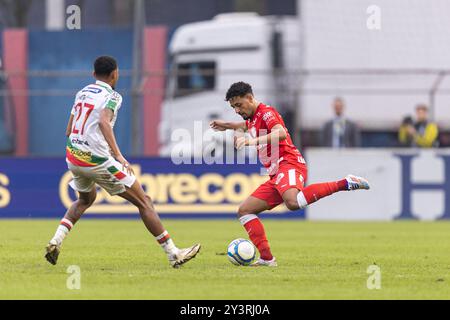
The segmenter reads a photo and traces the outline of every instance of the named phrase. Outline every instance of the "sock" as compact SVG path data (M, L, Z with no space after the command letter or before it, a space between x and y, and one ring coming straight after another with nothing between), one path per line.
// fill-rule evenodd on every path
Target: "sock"
M155 237L157 241L161 246L167 255L173 255L178 253L178 249L175 245L173 241L167 231L164 231L162 234L156 237Z
M58 244L61 244L70 231L73 227L73 225L71 221L67 219L63 218L60 223L60 224L57 229L55 234L52 239L52 240L56 240Z
M300 192L298 193L297 198L298 203L301 209L305 208L308 205L315 202L320 199L327 196L339 191L348 191L348 183L346 179L343 179L338 181L313 184L306 187Z
M258 217L253 214L249 214L251 215L246 215L239 218L240 221L246 230L248 234L250 239L257 248L260 254L260 258L266 260L272 260L273 257L270 248L265 232L263 225Z

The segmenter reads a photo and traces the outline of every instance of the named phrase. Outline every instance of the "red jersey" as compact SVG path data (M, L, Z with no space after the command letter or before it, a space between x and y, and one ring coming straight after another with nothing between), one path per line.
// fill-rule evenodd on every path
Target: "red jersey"
M260 103L251 119L245 121L250 135L254 138L266 135L270 133L273 127L279 124L283 126L287 134L287 138L278 143L278 155L275 148L273 152L272 147L277 145L273 141L271 146L270 144L261 144L257 146L259 158L261 162L268 170L269 175L273 175L277 173L278 167L281 163L288 163L294 165L305 164L305 161L298 149L294 145L288 131L282 118L275 108Z

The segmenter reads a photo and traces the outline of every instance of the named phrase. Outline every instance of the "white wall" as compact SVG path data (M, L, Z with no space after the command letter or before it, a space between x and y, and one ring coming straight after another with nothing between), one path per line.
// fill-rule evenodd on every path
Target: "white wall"
M376 0L299 0L304 38L304 68L311 69L450 69L450 1L446 0ZM428 91L435 80L434 76L408 75L410 76L365 76L307 77L304 87L303 108L298 120L307 128L319 128L331 114L331 99L336 95L343 95L348 105L348 114L361 125L366 128L396 127L405 114L413 113L415 105L420 102L428 102ZM436 119L441 126L450 128L450 113L447 109L450 101L450 95L438 95L437 100ZM369 30L365 24L369 16L366 11L369 6L375 4L381 9L381 30ZM408 94L392 95L385 93L370 95L350 94L351 89L365 90L396 89L413 91ZM330 93L322 95L310 93L318 89L328 89ZM443 82L443 88L450 88L450 80Z
M396 154L405 155L418 154L411 161L411 171L407 173L405 178L416 184L444 184L446 172L450 173L450 158L446 166L440 155L450 156L450 149L423 150L409 149L358 149L338 150L319 148L309 148L306 153L306 158L309 170L307 185L321 182L338 180L350 173L368 178L372 189L349 192L341 192L322 199L308 207L306 213L307 219L316 220L391 220L399 216L402 210L402 199L407 192L411 197L411 214L419 220L434 220L444 215L445 199L444 189L424 190L418 188L411 190L403 182L402 168L404 164ZM450 198L450 187L446 195Z

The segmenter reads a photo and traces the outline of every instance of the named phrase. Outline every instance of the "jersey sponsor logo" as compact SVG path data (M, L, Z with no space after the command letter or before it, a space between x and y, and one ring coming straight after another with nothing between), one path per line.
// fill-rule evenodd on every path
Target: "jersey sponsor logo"
M272 112L270 111L268 111L264 113L262 117L262 119L266 122L275 118Z
M72 148L68 146L67 147L66 154L66 158L73 164L75 165L84 167L89 166L94 166L97 164L91 163L91 159L92 155L91 152L86 152Z
M71 139L71 143L73 144L82 145L89 146L89 143L87 141L81 140L77 138L73 138L75 139Z
M66 158L73 164L78 166L87 167L92 167L104 163L109 158L103 157L99 157L93 154L89 151L83 151L73 146L70 139L68 139L66 149Z
M90 158L92 155L92 153L88 151L87 152L80 150L72 149L71 152L72 154L82 158Z
M88 87L84 89L83 88L82 92L90 92L96 94L100 93L101 91L102 93L102 89L100 88L92 87Z

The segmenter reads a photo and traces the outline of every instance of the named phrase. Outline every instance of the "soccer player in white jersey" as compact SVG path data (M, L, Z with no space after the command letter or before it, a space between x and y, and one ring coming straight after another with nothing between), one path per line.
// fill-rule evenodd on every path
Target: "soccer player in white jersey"
M98 81L85 87L77 93L66 130L67 141L66 156L67 165L73 176L70 186L78 191L79 197L70 207L61 221L54 236L47 245L45 257L51 264L55 265L58 258L63 240L81 216L94 202L96 198L96 185L102 186L110 195L117 195L127 200L136 206L147 229L156 239L168 256L170 265L177 268L196 256L200 249L200 243L185 249L178 249L163 226L150 198L145 193L137 180L129 163L122 154L116 141L113 129L122 101L121 95L114 90L119 77L118 67L114 58L107 56L99 56L94 63L94 77Z

